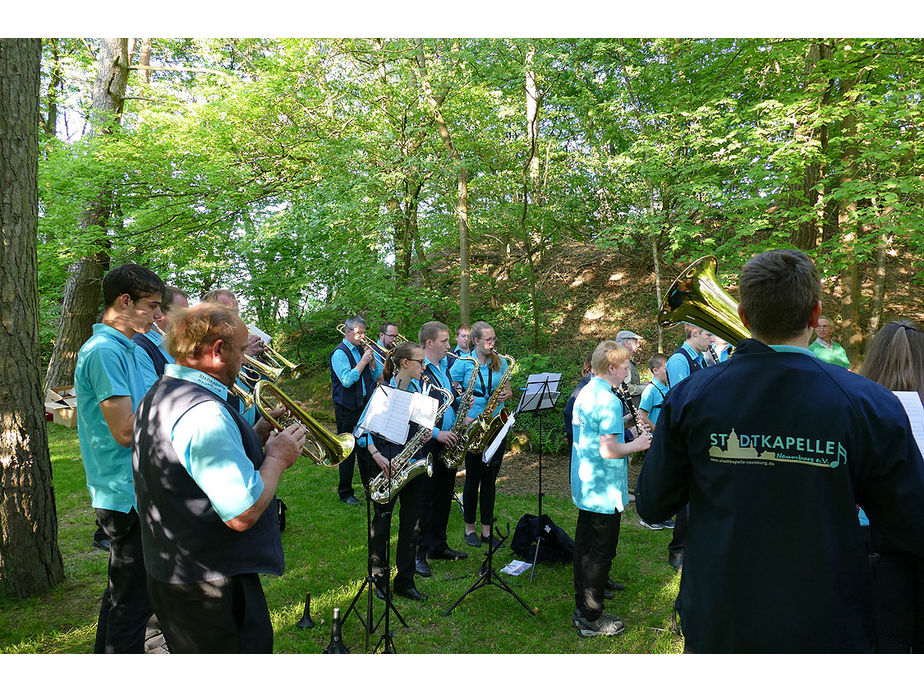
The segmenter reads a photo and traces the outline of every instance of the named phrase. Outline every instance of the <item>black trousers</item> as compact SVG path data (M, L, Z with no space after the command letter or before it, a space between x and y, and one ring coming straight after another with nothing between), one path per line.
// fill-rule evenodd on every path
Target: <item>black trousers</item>
M449 549L447 537L447 527L453 501L457 469L447 469L443 461L444 446L440 445L433 462L433 477L423 477L424 484L421 519L421 533L419 546L420 552L435 552Z
M621 513L603 514L579 509L573 549L573 564L575 599L575 604L584 618L592 621L600 617L604 607L604 594L606 584L618 544L621 520Z
M685 547L685 540L689 518L689 503L677 513L671 541L668 546L669 552L669 557L679 554L683 554Z
M96 508L97 521L111 543L108 568L108 582L102 598L94 648L94 653L144 653L146 626L153 612L148 596L141 540L141 531L138 513L133 509L128 513Z
M394 590L405 591L415 587L416 555L420 532L420 521L427 476L423 474L412 479L399 490L395 497L385 504L374 503L374 514L372 519L369 540L370 561L373 575L382 575L384 571L386 547L390 537L391 519L396 504L400 499L398 539L396 549L392 554L395 567Z
M911 554L882 551L878 559L873 566L873 572L875 589L878 653L924 653L924 559Z
M463 490L463 511L464 521L468 524L474 524L480 495L480 521L482 525L491 525L494 518L494 514L496 491L496 479L506 448L506 437L487 464L482 461L482 454L467 453L465 457L466 474Z
M273 632L269 613L259 576L255 574L245 574L214 581L186 584L174 584L161 582L148 577L147 582L153 604L170 652L178 654L254 653L259 654L272 654Z
M342 501L354 495L353 483L354 471L354 464L357 459L357 445L351 455L338 466L339 479L338 488L338 495ZM352 433L362 413L362 410L349 410L335 403L335 416L337 433Z

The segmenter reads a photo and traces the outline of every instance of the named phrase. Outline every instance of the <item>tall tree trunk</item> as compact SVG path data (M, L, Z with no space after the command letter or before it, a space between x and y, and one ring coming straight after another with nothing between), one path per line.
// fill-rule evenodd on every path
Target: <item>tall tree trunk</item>
M58 38L47 39L51 50L52 62L48 86L46 93L46 115L42 123L45 135L51 141L56 135L56 128L59 96L63 82L63 67L60 58Z
M539 159L537 155L538 135L539 101L533 68L535 49L531 44L526 52L525 69L525 102L528 149L527 159L523 169L523 205L521 217L521 230L529 271L530 298L533 318L532 337L533 350L538 352L541 317L541 311L539 303L538 276L537 262L529 226L527 222L530 199L533 192L539 189Z
M459 222L460 254L460 323L470 323L470 287L471 275L469 254L470 242L470 230L468 222L468 173L460 153L454 145L450 132L441 112L442 99L435 96L427 75L426 61L422 41L418 40L416 48L416 58L423 88L441 139L457 170L457 203L456 210Z
M822 165L827 147L827 126L823 124L812 129L804 125L796 129L796 137L815 145L819 150L804 167L800 180L793 184L792 206L800 207L806 204L817 210L823 205L823 193L818 188L818 184L823 180L824 170ZM809 44L805 58L806 74L806 91L813 95L817 93L818 108L822 108L827 105L830 95L830 82L819 68L817 63L831 57L831 47L823 43L814 41ZM810 219L803 219L793 231L791 237L792 243L798 248L808 251L815 249L821 232L822 219L820 214L816 214Z
M842 342L850 362L856 362L861 352L863 336L860 324L860 303L861 299L857 247L858 233L856 217L857 203L855 199L845 197L838 201L838 227L846 265L841 276L842 302L842 314L840 328ZM852 106L857 97L850 92L857 82L853 80L844 80L842 87L842 98L848 107L841 123L841 134L845 142L842 152L839 185L845 187L855 180L857 175L857 145L855 140L857 133L857 117Z
M77 351L90 336L93 322L99 310L101 278L109 266L108 243L102 242L98 251L71 264L65 289L60 320L52 354L45 377L45 387L70 386L73 382ZM114 39L101 39L97 62L97 76L93 88L92 108L89 115L90 137L104 136L112 133L118 125L122 111L129 67L127 38ZM111 190L106 186L84 212L80 228L87 230L106 227L111 211Z
M0 477L0 591L10 596L25 597L40 595L64 579L63 560L57 544L57 521L39 368L37 261L38 189L37 177L41 41L37 39L0 39L0 160L0 355Z

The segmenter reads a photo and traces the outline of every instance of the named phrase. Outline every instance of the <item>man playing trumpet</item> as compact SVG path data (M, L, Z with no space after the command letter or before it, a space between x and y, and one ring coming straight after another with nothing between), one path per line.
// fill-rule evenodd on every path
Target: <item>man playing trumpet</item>
M279 433L270 433L267 426L252 427L227 400L228 390L239 372L248 343L248 330L236 312L218 304L203 303L182 313L173 324L166 344L176 360L141 401L134 426L132 456L135 488L149 595L171 653L272 653L273 630L258 573L282 574L285 565L275 508L275 493L283 473L295 463L305 442L305 433L296 423Z

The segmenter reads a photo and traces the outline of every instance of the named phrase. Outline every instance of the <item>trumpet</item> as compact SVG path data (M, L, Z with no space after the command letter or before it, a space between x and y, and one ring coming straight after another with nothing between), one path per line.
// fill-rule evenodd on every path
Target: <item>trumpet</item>
M359 340L364 348L371 349L374 359L379 367L383 367L387 358L393 349L387 352L383 350L383 347L369 337L365 335ZM345 338L346 334L345 323L342 323L337 326L337 329ZM400 333L396 339L395 346L406 340Z
M288 369L292 378L296 379L300 377L304 370L304 365L295 363L278 353L269 343L263 342L263 348L260 354L255 357L248 357L248 364L252 360L260 363L268 368L272 371L278 371L280 375ZM269 379L276 380L279 376Z
M253 403L264 418L277 430L284 430L287 424L294 422L301 424L308 434L305 444L302 449L302 454L322 466L335 467L348 458L353 450L355 439L351 433L345 433L336 435L329 432L319 423L305 412L297 403L280 390L276 384L267 380L260 380L256 385L253 392ZM275 398L276 402L284 407L289 415L289 420L277 421L270 412L275 406L269 397Z

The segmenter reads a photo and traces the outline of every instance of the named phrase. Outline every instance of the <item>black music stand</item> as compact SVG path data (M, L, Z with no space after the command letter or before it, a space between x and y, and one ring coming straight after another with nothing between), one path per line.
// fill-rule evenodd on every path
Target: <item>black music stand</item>
M381 516L389 517L389 530L386 535L385 550L385 563L381 577L384 581L383 589L385 594L383 614L374 622L373 602L375 589L375 576L373 575L371 537L373 505L369 488L371 477L371 468L369 478L363 482L366 499L367 519L367 575L346 611L342 624L345 624L351 613L355 613L365 631L365 652L369 652L369 638L382 624L384 628L382 636L372 651L374 652L384 645L382 653L395 653L393 635L390 629L390 615L392 611L404 627L409 627L394 605L391 588L390 548L391 544L390 518L391 510ZM363 592L368 589L366 619L364 620L356 605ZM389 478L392 473L391 464L389 459Z
M457 601L445 612L443 616L448 616L466 597L477 589L486 585L493 585L505 591L514 596L530 615L534 615L535 611L526 604L507 583L498 574L493 568L493 557L494 553L510 535L509 521L507 527L507 533L503 535L497 532L500 542L495 546L493 540L489 545L488 551L479 571L479 577ZM491 527L491 537L495 535L494 524L497 518L492 518Z
M538 509L537 520L541 523L542 513L542 419L541 412L555 408L560 393L557 389L553 391L550 386L550 380L561 381L561 374L543 374L547 377L541 381L540 390L531 392L524 391L515 413L524 412L532 412L539 422L538 483ZM541 533L537 533L536 544L529 582L532 583L538 558L538 554L542 538Z

